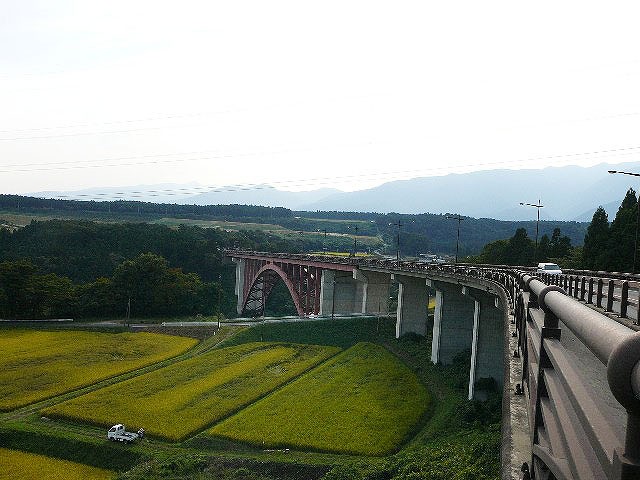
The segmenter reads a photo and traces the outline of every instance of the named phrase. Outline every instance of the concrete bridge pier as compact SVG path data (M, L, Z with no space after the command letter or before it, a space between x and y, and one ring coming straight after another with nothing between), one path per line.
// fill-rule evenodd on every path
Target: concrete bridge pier
M428 311L429 295L424 277L418 277L396 274L392 274L391 278L399 283L396 329L396 339L405 334L411 332L425 336L427 329Z
M353 272L339 271L324 269L322 273L320 295L321 299L320 306L320 315L328 316L334 314L381 314L386 315L388 311L389 283L389 274L368 271L365 275L360 269Z
M242 315L244 304L244 284L246 261L242 258L231 258L232 262L236 264L235 273L236 271L235 292L234 290L237 300L237 311L238 315Z
M481 290L455 284L427 280L428 284L435 289L436 305L435 305L431 359L433 363L451 364L456 355L467 349L471 351L469 370L468 398L472 399L483 395L476 391L476 381L481 378L493 378L501 389L503 382L503 349L502 345L505 313L496 296Z
M391 278L390 274L371 271L364 273L360 270L356 270L353 275L354 279L358 281L362 286L361 307L360 313L366 314L387 315L389 312L388 304Z

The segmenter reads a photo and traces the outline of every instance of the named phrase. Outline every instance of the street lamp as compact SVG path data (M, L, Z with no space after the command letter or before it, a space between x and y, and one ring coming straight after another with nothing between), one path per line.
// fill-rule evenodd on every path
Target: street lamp
M538 204L533 204L524 202L520 202L520 205L529 206L533 207L537 209L537 216L536 231L535 246L534 263L537 263L538 241L539 228L540 214L540 208L544 208L540 201L540 198L537 203Z
M398 222L394 223L390 223L387 225L392 226L396 226L397 228L397 246L396 259L398 263L400 260L400 229L403 225L399 219Z
M448 219L456 219L458 222L457 230L456 251L455 260L455 264L457 264L458 258L459 245L460 229L460 223L464 218L465 217L461 217L459 214L453 215L448 215L448 214L444 216Z
M637 207L637 214L635 232L634 252L633 259L633 268L632 273L636 273L637 256L638 244L638 229L640 222L640 198ZM620 171L612 170L608 170L608 174L621 174L633 176L640 177L640 174L636 173Z

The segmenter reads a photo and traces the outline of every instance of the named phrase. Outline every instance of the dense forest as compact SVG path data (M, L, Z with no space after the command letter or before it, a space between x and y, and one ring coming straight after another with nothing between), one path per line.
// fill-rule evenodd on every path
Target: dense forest
M297 243L257 231L227 232L222 230L183 226L175 229L145 223L118 223L108 224L85 221L52 220L34 222L13 232L0 228L0 318L28 318L125 316L128 308L131 316L148 317L223 313L228 316L235 315L234 280L234 267L223 263L223 248L238 248L268 251L299 251Z

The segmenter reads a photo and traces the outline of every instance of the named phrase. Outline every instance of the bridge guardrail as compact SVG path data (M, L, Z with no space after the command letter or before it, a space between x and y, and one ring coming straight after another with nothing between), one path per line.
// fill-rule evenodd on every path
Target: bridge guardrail
M640 478L640 334L572 298L559 285L547 285L537 278L527 274L520 274L522 292L518 299L516 310L517 330L524 363L523 380L528 387L533 451L532 456L533 478L548 478L549 470L557 479L625 479ZM627 411L626 432L619 431L605 414L601 400L560 342L562 329L561 324L572 332L607 368L607 380L615 398Z

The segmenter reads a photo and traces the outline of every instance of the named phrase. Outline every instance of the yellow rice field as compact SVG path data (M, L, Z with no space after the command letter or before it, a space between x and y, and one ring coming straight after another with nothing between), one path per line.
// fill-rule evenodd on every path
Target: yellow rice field
M51 480L109 480L117 477L115 472L72 462L30 453L0 448L0 480L40 480L44 479Z
M148 333L104 333L81 331L4 330L0 336L0 401L0 411L7 411L89 385L101 380L175 356L186 351L198 342L194 339Z
M383 347L368 343L359 343L293 382L210 429L207 434L273 448L286 447L357 454L382 455L394 451L405 441L428 407L430 400L429 394L413 372Z
M43 415L68 419L106 426L117 423L124 423L131 429L143 427L148 434L174 441L180 441L242 408L339 352L338 348L307 345L268 343L251 343L215 350L109 387L98 390L43 410Z

